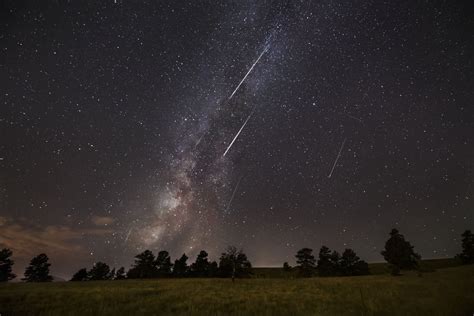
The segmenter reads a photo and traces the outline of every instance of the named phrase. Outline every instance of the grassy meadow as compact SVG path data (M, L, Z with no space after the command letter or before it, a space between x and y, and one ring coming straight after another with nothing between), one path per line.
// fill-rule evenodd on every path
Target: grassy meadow
M41 284L9 283L0 285L0 315L188 315L400 315L474 315L474 265L444 268L418 276L416 272L408 272L399 277L393 277L387 274L353 277L341 277L298 279L300 278L263 278L239 279L233 284L230 279L169 279L46 283Z

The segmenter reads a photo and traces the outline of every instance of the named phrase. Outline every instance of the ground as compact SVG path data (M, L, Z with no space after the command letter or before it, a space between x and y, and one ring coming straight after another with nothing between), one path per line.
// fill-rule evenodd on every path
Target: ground
M73 282L38 284L12 283L0 285L0 315L166 315L170 314L189 315L369 315L474 315L474 265L466 266L445 268L420 275L414 272L406 272L403 276L395 277L385 274L356 277L341 277L300 279L294 278L266 278L238 279L234 284L228 279L175 279Z

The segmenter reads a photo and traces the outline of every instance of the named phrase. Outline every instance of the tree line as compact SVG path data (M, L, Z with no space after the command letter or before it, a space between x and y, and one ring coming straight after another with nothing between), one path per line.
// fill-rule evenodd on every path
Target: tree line
M179 277L217 277L234 279L239 278L250 277L252 273L252 266L243 250L230 245L221 255L218 262L209 260L207 251L202 250L197 256L195 262L188 265L188 257L184 254L173 262L168 252L164 250L159 252L156 256L148 249L135 256L134 262L127 272L123 266L116 270L103 262L96 262L89 270L82 268L73 275L71 281L108 280ZM324 277L329 276L348 276L365 275L370 273L368 264L357 256L353 249L345 249L341 256L337 251L331 251L327 246L322 246L316 259L311 248L302 248L295 254L297 266L291 267L286 261L283 265L283 270L287 272L296 270L299 277L310 277L317 275ZM415 252L413 247L396 228L391 230L390 235L381 254L388 263L393 275L399 275L401 270L418 269L421 256ZM48 256L43 253L32 259L26 268L22 280L28 282L48 282L54 280L50 273L50 265ZM455 257L464 264L474 264L474 235L469 229L462 234L462 252ZM13 254L10 249L5 248L0 251L0 282L6 282L16 277L12 269L14 262L11 258Z
M71 281L105 280L134 279L154 278L181 277L229 277L233 279L237 277L249 277L251 274L251 263L241 249L231 246L220 256L219 263L209 260L207 251L201 250L196 259L192 264L188 265L188 256L184 254L172 263L169 253L165 250L161 251L155 256L152 251L146 250L136 256L133 264L126 274L123 266L115 272L115 269L110 270L109 266L102 262L97 262L88 272L86 268L81 269L73 275Z

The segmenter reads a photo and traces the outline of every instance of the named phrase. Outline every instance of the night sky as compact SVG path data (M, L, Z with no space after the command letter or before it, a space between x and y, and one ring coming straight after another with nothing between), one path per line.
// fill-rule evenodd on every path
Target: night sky
M16 273L22 275L25 264L35 255L45 251L51 259L53 275L66 276L97 261L128 268L136 254L144 250L169 250L173 259L185 252L193 262L198 251L205 248L214 260L227 245L242 247L254 266L281 266L285 260L293 264L296 251L304 246L317 250L323 245L340 251L351 246L366 261L382 261L380 252L391 228L397 227L424 258L449 257L460 251L460 233L474 227L474 73L474 11L467 1L199 1L12 1L0 1L0 246L13 248Z

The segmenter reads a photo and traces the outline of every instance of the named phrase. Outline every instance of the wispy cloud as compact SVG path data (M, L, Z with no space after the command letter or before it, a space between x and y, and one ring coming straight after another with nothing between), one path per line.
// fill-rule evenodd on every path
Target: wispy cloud
M107 226L113 224L115 220L114 218L105 216L93 216L92 219L92 223L98 226Z
M4 217L0 217L0 247L6 247L12 249L16 258L30 258L39 253L44 252L53 257L58 257L87 252L80 243L80 240L88 236L95 236L106 235L112 231L105 228L77 228L61 225L53 225L42 227L36 226L24 221L17 221Z

